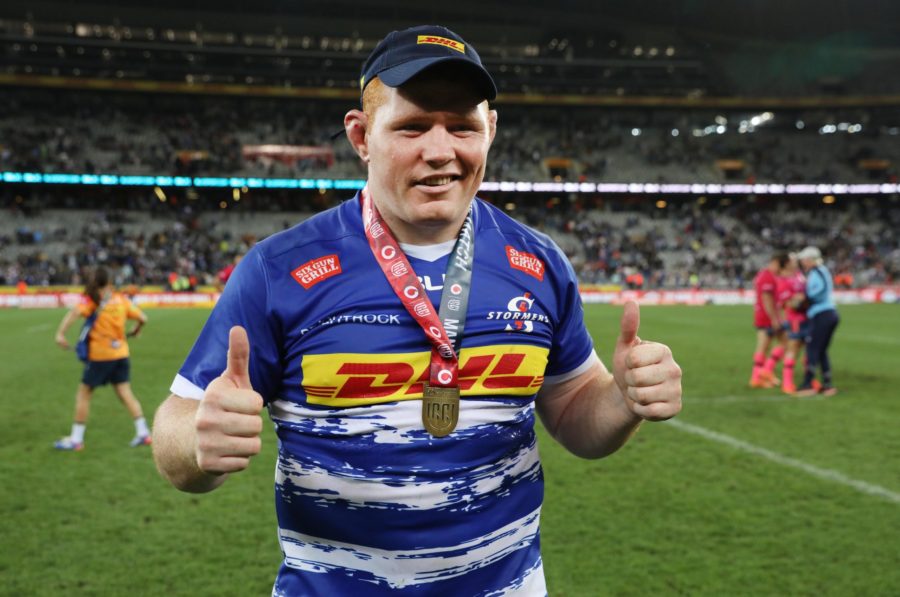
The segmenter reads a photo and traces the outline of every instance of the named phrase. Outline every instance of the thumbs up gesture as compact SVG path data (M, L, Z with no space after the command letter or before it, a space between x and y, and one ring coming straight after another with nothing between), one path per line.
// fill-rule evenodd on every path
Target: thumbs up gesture
M681 410L681 369L674 360L671 351L668 346L658 343L641 341L637 334L640 324L640 314L638 304L629 300L625 305L613 360L613 372L616 383L621 391L630 410L636 415L644 419L656 421L672 418Z
M240 325L230 329L226 368L221 375L210 383L197 410L194 422L197 436L196 453L197 464L202 471L212 474L222 474L244 470L248 466L250 457L259 453L261 446L260 434L262 430L262 420L260 415L263 405L262 397L251 386L249 374L250 345L246 331Z

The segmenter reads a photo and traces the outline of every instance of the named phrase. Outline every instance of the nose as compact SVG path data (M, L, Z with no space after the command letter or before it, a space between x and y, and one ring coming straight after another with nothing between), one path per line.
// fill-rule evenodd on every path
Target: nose
M430 129L423 137L424 144L422 150L422 159L434 168L439 168L455 159L454 138L446 128L438 126Z

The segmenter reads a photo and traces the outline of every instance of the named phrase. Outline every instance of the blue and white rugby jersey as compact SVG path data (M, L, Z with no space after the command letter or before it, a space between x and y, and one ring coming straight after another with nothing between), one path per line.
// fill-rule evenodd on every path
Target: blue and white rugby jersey
M228 331L235 323L246 327L251 344L250 376L253 386L264 398L280 439L275 492L280 541L285 556L272 594L281 595L542 595L546 593L539 547L539 519L544 483L534 433L534 396L548 375L564 379L587 369L596 357L586 328L575 276L567 259L549 238L520 224L480 199L472 203L476 236L472 285L460 357L461 400L458 427L444 439L426 433L421 420L422 382L427 380L431 349L423 331L403 307L373 257L364 233L358 197L259 243L239 264L171 388L175 394L200 399L204 388L225 369ZM438 305L448 254L432 262L409 256L434 305Z

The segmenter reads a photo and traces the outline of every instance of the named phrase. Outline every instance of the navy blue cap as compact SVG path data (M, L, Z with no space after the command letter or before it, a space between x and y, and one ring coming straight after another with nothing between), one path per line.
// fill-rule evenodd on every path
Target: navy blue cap
M403 30L391 32L376 46L362 67L360 82L360 93L377 76L382 82L391 87L399 87L418 74L438 64L447 63L459 64L469 71L486 100L495 100L497 93L497 88L491 76L484 67L478 54L473 47L455 33L444 27L438 26L418 26Z

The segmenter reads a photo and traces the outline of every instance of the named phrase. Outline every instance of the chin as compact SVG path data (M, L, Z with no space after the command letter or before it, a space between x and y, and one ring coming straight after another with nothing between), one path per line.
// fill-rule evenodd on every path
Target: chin
M417 225L428 227L438 227L448 225L454 221L454 214L449 213L449 210L417 210L412 216L412 221Z

